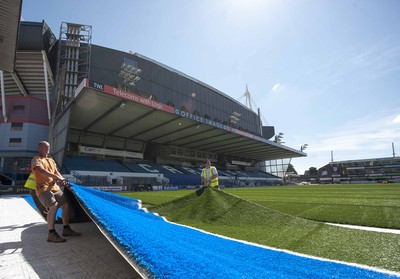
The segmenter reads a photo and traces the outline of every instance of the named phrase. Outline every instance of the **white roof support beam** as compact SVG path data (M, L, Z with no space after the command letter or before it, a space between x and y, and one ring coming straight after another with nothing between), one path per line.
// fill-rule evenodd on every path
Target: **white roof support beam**
M7 122L8 118L7 115L5 95L4 84L4 77L3 72L4 71L0 70L0 85L2 101L2 107L4 122Z
M10 73L15 82L20 90L21 90L21 94L24 96L28 96L29 95L25 87L18 74L16 73L18 72L12 72L14 73Z
M49 93L48 80L48 75L46 54L43 50L42 52L43 62L43 68L44 66L43 72L44 70L45 84L46 96L47 108L49 123L51 120L51 116L50 99Z
M46 51L43 50L41 51L42 53L44 63L46 66L44 70L45 72L47 68L47 73L52 86L54 86L54 83L53 74L51 70L51 68L49 62L47 58Z

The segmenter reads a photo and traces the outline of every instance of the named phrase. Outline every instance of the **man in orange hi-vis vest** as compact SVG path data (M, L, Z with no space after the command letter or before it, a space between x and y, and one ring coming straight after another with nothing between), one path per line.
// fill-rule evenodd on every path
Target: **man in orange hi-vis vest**
M82 234L72 230L69 225L69 206L63 192L59 186L70 187L70 185L67 180L63 177L57 169L56 161L49 157L50 145L47 141L42 141L38 143L39 155L34 157L31 162L32 171L35 176L36 188L36 194L43 205L48 208L47 221L49 231L47 241L57 243L66 241L66 239L59 236L55 229L55 218L58 207L62 209L62 213L63 229L62 236L78 236Z
M203 168L201 176L201 181L203 186L206 187L218 188L219 190L218 173L217 169L213 166L211 165L211 161L208 159L207 158L204 162L205 168Z

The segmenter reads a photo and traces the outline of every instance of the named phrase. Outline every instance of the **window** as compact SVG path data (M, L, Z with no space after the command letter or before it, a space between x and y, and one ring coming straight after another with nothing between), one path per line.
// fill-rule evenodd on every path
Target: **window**
M176 155L177 153L177 152L176 148L172 148L170 149L171 151L171 155Z
M10 138L9 143L9 147L18 147L22 146L22 139L20 138Z
M23 129L23 123L12 123L11 126L11 131L22 131Z
M13 108L13 113L17 114L21 114L25 113L25 106L23 105L14 105Z

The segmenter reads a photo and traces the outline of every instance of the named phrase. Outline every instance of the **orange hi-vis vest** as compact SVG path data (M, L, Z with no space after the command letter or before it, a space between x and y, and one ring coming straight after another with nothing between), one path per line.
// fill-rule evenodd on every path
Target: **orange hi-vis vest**
M217 177L211 180L210 182L210 186L213 187L217 187L219 185L218 176ZM203 168L202 173L203 178L205 181L207 177L206 176L206 168ZM210 178L213 174L213 170L217 170L216 169L214 166L210 166Z

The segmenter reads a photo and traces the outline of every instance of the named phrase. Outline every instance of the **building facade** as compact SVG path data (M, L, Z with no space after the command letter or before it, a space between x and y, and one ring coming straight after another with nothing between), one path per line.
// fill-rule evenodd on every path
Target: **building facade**
M59 40L54 35L44 21L40 23L32 22L21 22L15 73L5 73L5 89L1 92L4 100L0 107L3 116L0 120L0 131L2 135L0 142L0 174L20 185L30 172L30 160L37 152L37 141L50 140L55 161L63 168L66 156L92 156L102 159L108 158L128 161L141 160L156 163L179 164L183 166L199 166L207 158L226 170L259 171L264 160L306 156L303 153L270 140L275 134L273 126L263 126L260 115L224 93L190 76L137 53L125 52L91 44L91 26L72 23L61 23Z
M332 162L322 167L318 171L320 183L359 183L394 182L400 182L400 157L389 157L385 158L378 158L342 161Z
M14 181L25 181L26 176L30 173L30 158L37 153L37 143L41 140L48 139L52 106L50 99L54 94L53 90L55 81L57 39L44 21L42 22L21 22L16 53L15 72L3 72L2 83L4 89L0 106L0 135L0 171L3 175L1 179L2 183L9 183L10 178Z

